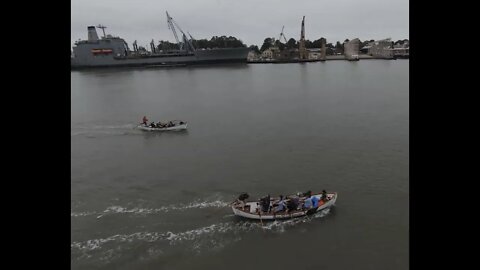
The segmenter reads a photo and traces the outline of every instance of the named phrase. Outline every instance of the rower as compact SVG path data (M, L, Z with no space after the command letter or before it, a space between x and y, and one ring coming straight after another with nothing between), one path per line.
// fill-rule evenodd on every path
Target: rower
M284 200L282 195L280 195L280 200L276 203L277 207L276 208L275 207L273 212L275 213L283 211L286 209L286 205L285 200Z
M245 200L250 197L249 196L247 193L242 193L238 198L236 201L239 205L241 208L242 206L242 210L245 210L245 204L246 204Z
M307 195L307 198L305 200L302 208L304 209L308 209L312 208L313 203L312 200L311 196L309 195Z
M260 204L262 213L263 212L269 212L270 208L270 195L268 195L265 197L260 199Z
M325 202L329 199L328 198L326 190L322 190L322 195L321 199L324 203Z

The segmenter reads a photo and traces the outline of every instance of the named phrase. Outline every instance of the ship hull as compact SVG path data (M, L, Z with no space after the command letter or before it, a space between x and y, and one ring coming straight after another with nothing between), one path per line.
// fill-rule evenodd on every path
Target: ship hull
M140 57L120 57L108 56L81 58L72 58L71 65L71 69L76 69L102 67L124 67L163 66L167 67L172 66L198 65L207 64L230 63L246 63L249 50L248 48L228 48L224 49L198 50L193 53L180 55L156 55Z

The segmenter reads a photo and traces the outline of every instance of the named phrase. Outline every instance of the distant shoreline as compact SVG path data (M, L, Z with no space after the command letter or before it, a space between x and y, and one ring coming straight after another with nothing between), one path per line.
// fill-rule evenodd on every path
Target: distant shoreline
M266 64L287 63L294 63L315 62L321 62L326 61L335 60L356 61L354 60L350 60L346 59L344 55L329 55L331 56L326 56L326 59L322 60L323 59L306 59L304 60L300 59L278 60L247 60L248 65L249 64ZM363 59L364 60L396 60L397 58L384 58L375 57L368 55L359 55L358 58L359 60ZM397 59L406 59L404 58L399 58Z

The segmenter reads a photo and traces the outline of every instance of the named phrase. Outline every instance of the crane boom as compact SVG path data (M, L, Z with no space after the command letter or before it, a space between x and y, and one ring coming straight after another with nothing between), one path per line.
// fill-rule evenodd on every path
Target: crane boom
M187 39L187 35L185 34L181 28L171 16L166 11L167 17L167 21L170 29L172 29L172 31L174 34L176 40L180 47L180 49L181 51L184 47L185 44L187 48L187 50L195 51L195 49L193 45L191 40L194 38L189 34L192 39ZM184 42L180 42L177 34L175 29L175 25L182 34L182 41Z
M172 18L168 13L168 11L166 11L167 19L167 21L169 29L171 29L173 33L176 40L177 44L179 44L181 50L182 48L182 46L180 42L174 26L172 22Z
M287 42L287 40L284 34L284 26L282 26L282 30L279 37L279 41L280 39L281 41L282 35L285 41L286 44Z

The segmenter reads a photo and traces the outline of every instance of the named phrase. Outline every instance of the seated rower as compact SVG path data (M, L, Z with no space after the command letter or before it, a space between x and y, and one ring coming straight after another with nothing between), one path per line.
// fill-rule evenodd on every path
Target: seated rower
M317 208L319 205L319 198L316 196L312 196L311 198L312 204L312 208Z
M287 200L286 205L287 209L286 212L288 213L297 210L299 203L299 198L295 196L294 196L290 198L287 197Z
M276 206L273 211L274 213L274 214L278 212L285 211L286 209L286 203L282 195L280 195L280 199L275 205L274 203L274 207L276 204Z
M260 199L260 203L259 201L260 206L260 210L263 212L268 213L270 210L270 195L269 195L265 197Z
M250 196L246 193L242 193L238 198L236 201L237 204L241 207L242 207L242 210L245 210L245 204L246 206L245 200Z
M152 120L152 124L151 122L150 127L155 128L156 127L154 122Z
M302 207L302 209L307 210L311 209L313 205L311 196L307 195L307 198L306 198Z
M321 199L323 202L327 202L329 200L327 194L326 190L324 190L322 191L322 195Z

